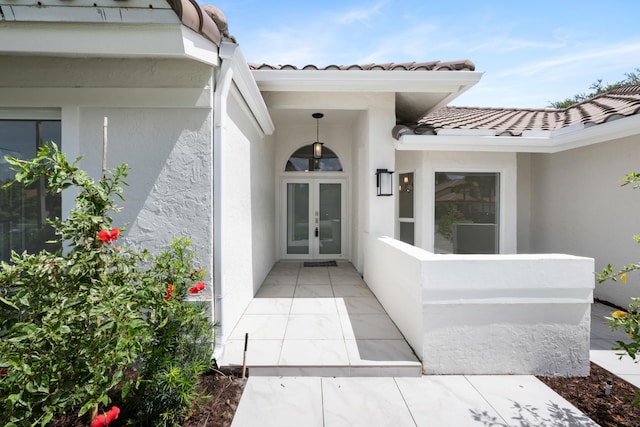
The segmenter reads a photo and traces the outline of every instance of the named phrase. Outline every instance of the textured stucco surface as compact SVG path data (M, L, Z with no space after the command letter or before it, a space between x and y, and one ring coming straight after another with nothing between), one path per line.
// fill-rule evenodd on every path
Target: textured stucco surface
M619 180L632 171L637 171L640 154L640 141L636 138L627 138L553 154L531 154L531 252L559 252L591 257L595 258L595 271L601 271L610 262L616 269L640 259L639 247L631 236L640 233L638 218L640 210L640 193L629 186L621 188ZM595 296L625 307L631 302L629 298L640 296L636 285L640 277L636 274L630 274L628 284L609 282L595 286Z
M0 56L0 107L28 118L42 109L60 112L62 123L62 149L71 160L81 155L80 166L96 179L101 175L104 118L108 117L108 168L126 163L131 167L124 191L125 202L118 202L123 211L113 214L113 226L127 229L122 237L129 244L147 248L154 252L164 249L174 237L185 236L192 238L198 264L213 275L212 217L213 213L212 174L212 132L213 110L205 95L212 89L212 68L187 59L38 57L18 56ZM73 194L67 191L63 196L63 213L73 205Z
M547 375L588 375L589 365L590 311L593 287L592 277L593 259L560 255L437 255L389 238L371 239L367 252L365 280L423 363L424 372L430 374L524 374Z
M427 374L522 374L576 376L589 375L589 350L590 304L502 304L460 305L427 305L424 312L424 331L423 363Z
M129 242L155 251L163 249L175 237L186 236L192 239L199 263L209 271L212 254L212 197L211 176L212 172L211 111L197 109L180 109L84 108L80 114L81 132L80 151L84 156L80 165L94 176L99 176L102 158L102 127L103 117L108 117L109 123L108 166L113 167L126 162L130 168L122 212L114 215L114 226L127 226L126 238Z

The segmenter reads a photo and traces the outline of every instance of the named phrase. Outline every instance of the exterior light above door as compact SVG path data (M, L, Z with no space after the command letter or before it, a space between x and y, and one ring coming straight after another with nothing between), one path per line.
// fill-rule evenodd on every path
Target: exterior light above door
M377 169L376 174L377 192L377 196L392 196L392 192L393 184L392 175L394 172L387 169Z
M322 148L323 144L324 143L320 142L319 135L319 119L323 118L324 114L322 113L314 113L313 112L312 117L316 119L317 123L317 133L316 140L313 144L313 158L316 159L321 159L322 157Z

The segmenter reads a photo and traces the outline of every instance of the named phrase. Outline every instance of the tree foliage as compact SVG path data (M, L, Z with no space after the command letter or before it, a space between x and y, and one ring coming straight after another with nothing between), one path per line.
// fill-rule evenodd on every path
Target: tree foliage
M599 79L589 86L590 91L577 94L562 101L550 102L548 107L562 109L592 98L603 93L605 93L622 86L633 84L640 84L640 68L636 68L633 72L625 73L625 79L619 81L611 84L605 84L602 79Z

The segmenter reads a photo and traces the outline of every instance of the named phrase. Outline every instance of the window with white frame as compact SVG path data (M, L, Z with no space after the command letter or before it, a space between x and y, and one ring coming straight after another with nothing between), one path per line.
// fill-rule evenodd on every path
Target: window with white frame
M61 194L48 194L45 190L44 180L26 187L15 184L7 188L1 186L14 179L15 175L4 157L10 157L27 160L35 157L38 148L45 142L54 142L61 147L61 121L53 119L36 120L32 119L0 119L0 259L6 261L10 260L10 251L36 253L43 249L54 251L60 248L59 244L46 243L55 238L52 228L47 223L47 219L61 217Z
M472 254L492 254L499 253L499 189L500 173L450 172L435 172L434 253Z
M413 245L415 244L415 224L414 201L414 173L399 173L398 211L399 233L399 240L407 243Z

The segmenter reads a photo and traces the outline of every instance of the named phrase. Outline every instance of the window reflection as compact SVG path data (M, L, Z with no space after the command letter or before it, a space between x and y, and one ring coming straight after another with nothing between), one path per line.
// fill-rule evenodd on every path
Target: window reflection
M434 252L439 253L478 254L489 254L498 253L498 217L499 173L477 173L437 172L435 176L435 227Z
M39 182L27 187L16 185L4 189L0 187L0 259L8 262L12 250L19 252L26 251L30 253L36 253L43 249L54 251L61 248L59 244L44 243L55 238L53 230L46 222L47 218L61 217L61 194L52 195L45 192L44 182ZM0 186L14 179L15 174L5 160L5 156L23 159L31 159L35 157L37 149L45 141L56 142L60 147L61 133L60 121L10 120L0 120Z
M310 171L331 172L336 172L343 171L341 163L337 155L325 145L322 150L322 159L313 159L313 145L311 144L302 147L295 151L288 161L285 168L285 172L306 172Z

